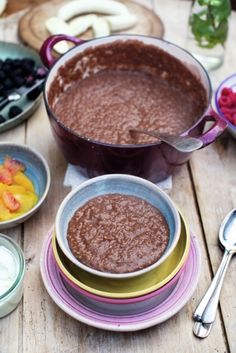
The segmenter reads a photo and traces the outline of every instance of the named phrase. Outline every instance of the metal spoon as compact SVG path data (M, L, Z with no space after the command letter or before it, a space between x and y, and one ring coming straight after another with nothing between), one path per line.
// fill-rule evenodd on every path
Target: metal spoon
M158 132L159 131L150 131L143 129L137 129L136 128L128 130L132 133L136 132L146 134L150 136L156 137L160 140L175 148L177 150L181 152L192 152L202 147L203 143L200 139L194 137L182 136L175 136Z
M224 249L225 249L223 258L210 286L194 313L193 318L195 322L193 330L195 335L202 338L207 337L213 325L212 325L215 319L219 299L224 277L229 264L231 258L234 253L236 253L236 209L234 209L226 216L220 227L219 232L219 240Z

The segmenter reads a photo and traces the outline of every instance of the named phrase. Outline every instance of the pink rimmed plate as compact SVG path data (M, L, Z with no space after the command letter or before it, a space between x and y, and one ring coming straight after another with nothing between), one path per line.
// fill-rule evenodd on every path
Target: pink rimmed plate
M54 259L51 244L51 236L47 237L43 245L40 263L41 273L44 284L52 300L67 314L79 321L94 327L114 331L135 331L147 328L162 323L177 313L188 301L191 297L196 287L199 278L200 270L201 258L199 246L195 236L191 233L191 242L190 251L185 268L181 275L177 284L173 291L166 300L156 307L141 314L125 316L115 316L102 314L88 308L77 301L67 290L63 282L56 263Z

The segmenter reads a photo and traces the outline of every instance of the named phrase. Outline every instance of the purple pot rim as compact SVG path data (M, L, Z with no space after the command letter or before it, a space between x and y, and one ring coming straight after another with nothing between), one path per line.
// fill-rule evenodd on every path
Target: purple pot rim
M69 50L57 60L56 60L52 66L48 71L45 80L43 91L43 96L45 105L50 117L62 128L68 133L70 133L73 137L78 138L88 143L96 145L100 147L118 149L133 149L148 148L157 146L164 142L159 141L147 144L111 144L95 140L82 136L66 126L55 116L49 105L47 98L46 90L46 86L51 70L57 62L59 62L63 56L72 51L76 49L77 45ZM148 38L152 38L159 42L164 42L173 47L176 47L184 52L197 62L205 74L208 82L209 90L209 96L206 107L204 111L200 117L196 120L192 126L183 131L180 135L185 135L196 125L200 123L209 110L211 106L212 92L212 87L209 75L207 71L204 67L202 63L195 58L190 52L178 45L166 40L152 36L145 35L139 34L112 34L107 37L135 37L138 39L139 37ZM78 46L80 47L84 45L89 42L99 40L105 37L101 37L99 38L95 38L85 41Z
M234 125L225 117L220 108L217 97L219 93L224 87L225 83L230 79L234 77L235 77L236 80L236 73L225 78L220 84L217 88L215 94L214 99L215 97L215 104L217 111L224 120L228 123L229 127L233 129L234 130L236 130L236 126ZM236 81L235 84L236 86Z
M89 292L82 288L81 288L70 280L62 271L58 265L56 264L60 273L60 274L63 278L68 284L69 285L78 292L90 298L91 299L105 303L114 304L127 304L141 302L150 299L155 296L160 294L167 289L177 282L181 275L185 270L186 266L188 260L191 255L192 249L192 243L190 243L190 246L189 253L183 265L173 278L164 285L156 290L150 293L136 297L130 298L112 298L100 296ZM56 263L56 260L53 253L53 258ZM51 241L49 247L50 249L51 247Z

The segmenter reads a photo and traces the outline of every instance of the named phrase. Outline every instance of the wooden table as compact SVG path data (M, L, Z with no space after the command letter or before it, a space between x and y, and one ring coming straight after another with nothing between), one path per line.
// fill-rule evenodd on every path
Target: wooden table
M202 257L202 268L200 280L193 296L182 310L168 321L155 327L138 332L128 333L114 333L92 328L74 320L57 307L46 292L41 279L39 267L40 250L44 239L53 222L58 206L70 189L63 187L63 179L67 165L57 147L51 133L43 103L36 113L25 123L10 131L0 135L0 140L28 144L42 153L49 163L52 176L52 183L48 197L40 211L31 219L19 227L5 231L21 245L25 253L27 264L27 271L24 284L24 297L18 308L10 315L0 320L0 353L54 353L73 353L77 352L94 353L112 352L119 353L137 352L144 353L164 352L183 353L213 353L236 352L236 282L235 278L236 268L236 260L232 261L222 290L220 304L215 324L209 337L203 340L196 338L192 332L193 323L192 318L193 312L209 285L212 277L222 259L222 252L218 245L217 235L220 224L227 212L236 206L236 141L226 133L213 144L202 150L194 153L189 163L179 169L173 178L173 188L170 195L184 212L193 232L197 235L201 247ZM156 10L163 20L166 28L165 38L184 46L189 3L185 1L156 0ZM226 76L236 71L236 50L235 46L236 20L236 13L232 14L229 37L224 66L212 75L213 84L217 84ZM17 41L15 16L1 21L0 39L8 41Z

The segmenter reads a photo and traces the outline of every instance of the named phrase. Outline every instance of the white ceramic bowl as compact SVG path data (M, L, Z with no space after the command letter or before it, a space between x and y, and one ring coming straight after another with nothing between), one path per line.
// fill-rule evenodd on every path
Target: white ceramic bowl
M11 255L14 260L16 271L16 277L14 281L8 289L4 293L0 294L0 318L1 318L7 315L15 309L19 303L22 297L23 293L23 281L25 273L25 262L24 255L21 249L18 244L9 237L5 235L0 233L0 246L4 247ZM6 275L4 267L2 275ZM0 280L4 280L3 276ZM6 263L4 263L5 268ZM8 265L9 267L9 262Z
M175 247L179 239L181 230L180 217L177 209L173 202L168 195L154 184L141 178L129 175L117 174L106 175L93 178L83 183L77 188L68 194L60 206L56 216L55 228L56 236L59 246L63 252L75 265L84 270L98 276L116 279L120 279L129 278L141 275L159 266L171 253ZM170 234L168 244L162 256L153 264L147 267L137 271L126 273L116 273L104 272L97 270L85 265L76 258L71 251L67 239L67 232L68 224L77 209L96 196L108 194L112 194L117 193L136 196L145 200L158 209L159 209L165 218L169 227Z

